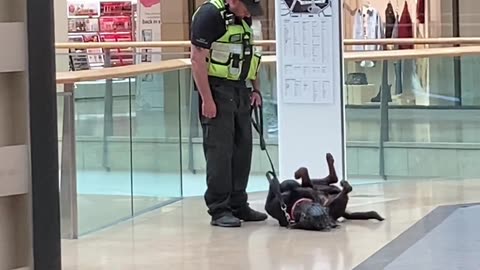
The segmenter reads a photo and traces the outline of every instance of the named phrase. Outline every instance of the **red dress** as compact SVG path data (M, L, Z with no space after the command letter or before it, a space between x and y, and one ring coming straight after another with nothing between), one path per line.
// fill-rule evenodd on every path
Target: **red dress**
M417 20L420 24L424 24L425 22L425 1L423 0L418 0L417 3Z
M411 17L409 11L407 2L405 2L404 9L401 15L399 23L398 32L398 38L413 38L413 25ZM411 44L413 45L399 45L399 49L413 49L415 45Z

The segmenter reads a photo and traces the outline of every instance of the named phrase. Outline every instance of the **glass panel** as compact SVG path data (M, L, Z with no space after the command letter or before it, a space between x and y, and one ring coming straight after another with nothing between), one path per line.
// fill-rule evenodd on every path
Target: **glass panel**
M459 59L464 67L460 77L460 92L454 76L453 67L454 59L445 57L424 59L389 61L387 72L380 65L367 69L358 67L359 63L346 63L347 133L347 154L349 178L362 178L362 176L384 176L390 178L474 178L480 176L480 169L472 163L480 157L480 121L477 116L480 110L478 93L475 86L479 83L477 74L475 73L478 57L466 57ZM377 96L384 72L391 88L390 93L385 93L389 100L383 107Z
M480 76L478 76L478 70L480 70L480 57L477 56L473 57L463 57L461 60L461 102L462 106L480 106L480 91L478 91L478 87L480 84Z
M62 193L61 185L62 187L62 151L64 143L63 125L64 117L64 110L65 96L63 92L63 87L57 85L57 99L56 97L57 105L57 121L58 157L59 178L60 204L60 212L62 237L65 231L70 231L71 226L69 227L72 221L70 216L65 217L63 214L66 211L63 209L70 207L70 205L61 200L65 197Z
M59 163L59 168L61 171L61 162L62 144L63 146L62 137L63 131L64 111L64 102L65 96L64 98L63 90L58 89L59 88L61 87L57 86L57 98L56 97L57 103L57 125L58 143Z
M139 76L132 80L131 88L132 124L131 128L132 132L133 184L134 213L137 214L156 206L170 202L174 199L181 197L181 167L179 103L180 90L185 88L184 84L186 80L184 72L174 71L160 74L148 74Z
M384 67L384 62L380 61L370 62L372 61L345 61L345 74L344 97L346 104L346 131L347 151L346 155L347 163L347 175L349 180L354 184L363 183L369 183L377 180L380 172L380 154L378 146L380 139L380 125L381 121L380 114L380 91L382 84L382 73L388 74L388 77L393 76L394 71L392 63Z
M278 125L277 90L276 63L267 63L263 62L259 74L260 86L263 99L263 114L264 118L263 122L264 136L269 153L270 154L275 167L278 171L279 166L278 147ZM253 151L252 167L251 176L248 188L249 192L265 191L268 190L268 182L264 174L272 169L265 152L261 151L259 138L259 134L253 129L254 146Z
M198 93L193 90L193 85L191 79L190 71L188 69L185 76L185 81L188 82L188 88L182 89L181 103L182 121L182 137L183 143L182 152L183 160L183 192L184 196L199 196L203 195L206 189L205 158L204 158L202 142L203 141L198 112ZM265 137L267 142L268 148L276 167L278 168L277 114L276 113L276 70L275 63L263 63L260 72L261 86L264 99L264 128L266 132ZM265 154L261 150L259 145L258 134L254 131L253 137L254 141L251 174L247 191L249 192L264 191L268 190L268 183L265 177L265 172L271 169Z
M109 81L104 80L81 83L77 83L75 88L77 151L78 226L80 235L96 230L132 216L131 164L130 129L131 125L130 120L129 94L130 88L129 79L120 78Z

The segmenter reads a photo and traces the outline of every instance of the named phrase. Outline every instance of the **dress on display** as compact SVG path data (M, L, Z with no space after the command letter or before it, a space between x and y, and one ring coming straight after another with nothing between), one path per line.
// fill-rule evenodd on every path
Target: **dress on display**
M383 26L381 17L379 12L375 8L368 6L364 6L356 11L354 19L354 39L362 40L365 39L379 39L383 38ZM365 51L380 50L383 48L379 45L357 45L353 46L353 51ZM370 61L362 61L361 64L362 67L374 67L374 62Z
M382 24L382 20L380 15L378 11L372 7L363 7L358 9L355 14L354 23L354 39L360 39L358 40L367 39L379 39L383 37ZM379 45L355 45L353 49L357 51L362 51L377 50L381 49Z
M423 0L417 0L417 20L419 24L425 24L425 1Z
M407 100L415 98L415 92L423 89L421 85L417 74L417 70L416 61L411 59L407 59L402 61L402 94L406 95L405 97ZM398 38L414 38L414 27L407 2L405 2L404 9L400 18L399 27ZM399 49L414 49L414 45L399 45Z
M408 4L406 1L404 7L399 23L398 38L413 38L413 24L409 10ZM399 45L399 49L412 49L415 47L412 45Z
M385 11L385 38L393 38L394 30L398 25L396 24L398 23L396 14L393 7L391 3L388 3L387 7Z
M386 38L398 38L399 22L399 16L397 12L395 12L393 5L390 3L388 3L386 11L385 10L386 16ZM395 94L401 94L403 86L402 85L402 61L400 60L394 63L395 77ZM394 49L398 49L398 45L394 45Z
M391 3L388 3L387 7L385 11L385 38L394 38L394 36L398 31L398 22L396 14L393 7ZM386 91L387 98L389 102L392 101L391 92L391 86L388 82L388 66L382 68L387 69L384 73L386 74L386 77L381 80L386 80L387 89L383 89L383 83L377 95L371 99L371 102L381 102L381 97L382 91ZM397 82L401 81L399 76L401 76L401 72L396 72L396 78ZM388 65L388 61L387 60L383 61L383 65ZM400 67L395 66L396 70Z
M417 5L417 14L416 37L418 38L425 38L425 4L424 0L418 0ZM428 74L429 62L427 58L421 58L416 60L417 70L421 85L424 91L428 83L427 78L428 78ZM416 48L421 49L426 48L426 45L417 45Z

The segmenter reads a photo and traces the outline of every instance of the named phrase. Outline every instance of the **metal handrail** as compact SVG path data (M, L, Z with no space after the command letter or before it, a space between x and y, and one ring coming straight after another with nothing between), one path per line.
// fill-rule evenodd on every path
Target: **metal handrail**
M420 38L372 39L361 40L357 39L345 39L343 44L347 46L358 45L451 45L480 45L480 37L470 37L468 38ZM190 41L158 41L156 42L100 42L96 43L92 42L86 43L74 43L72 42L56 43L54 47L58 50L71 49L96 49L100 48L107 49L124 49L147 48L189 48L191 45ZM258 46L272 46L276 44L276 40L261 40L254 43Z

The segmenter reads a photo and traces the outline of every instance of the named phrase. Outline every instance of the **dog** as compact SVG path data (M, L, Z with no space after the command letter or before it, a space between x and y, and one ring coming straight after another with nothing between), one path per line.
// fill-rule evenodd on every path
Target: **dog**
M354 189L346 180L340 181L341 189L335 185L339 181L334 166L334 157L328 153L326 157L329 171L329 175L322 179L311 179L307 168L300 168L295 173L295 180L287 180L280 183L278 179L271 174L268 178L270 185L265 207L266 212L272 217L276 219L281 227L289 227L295 229L313 230L318 231L328 230L337 227L337 220L342 217L349 220L368 220L372 219L380 221L385 220L376 211L362 212L350 212L346 210L349 199L348 194ZM301 180L300 184L296 180Z

